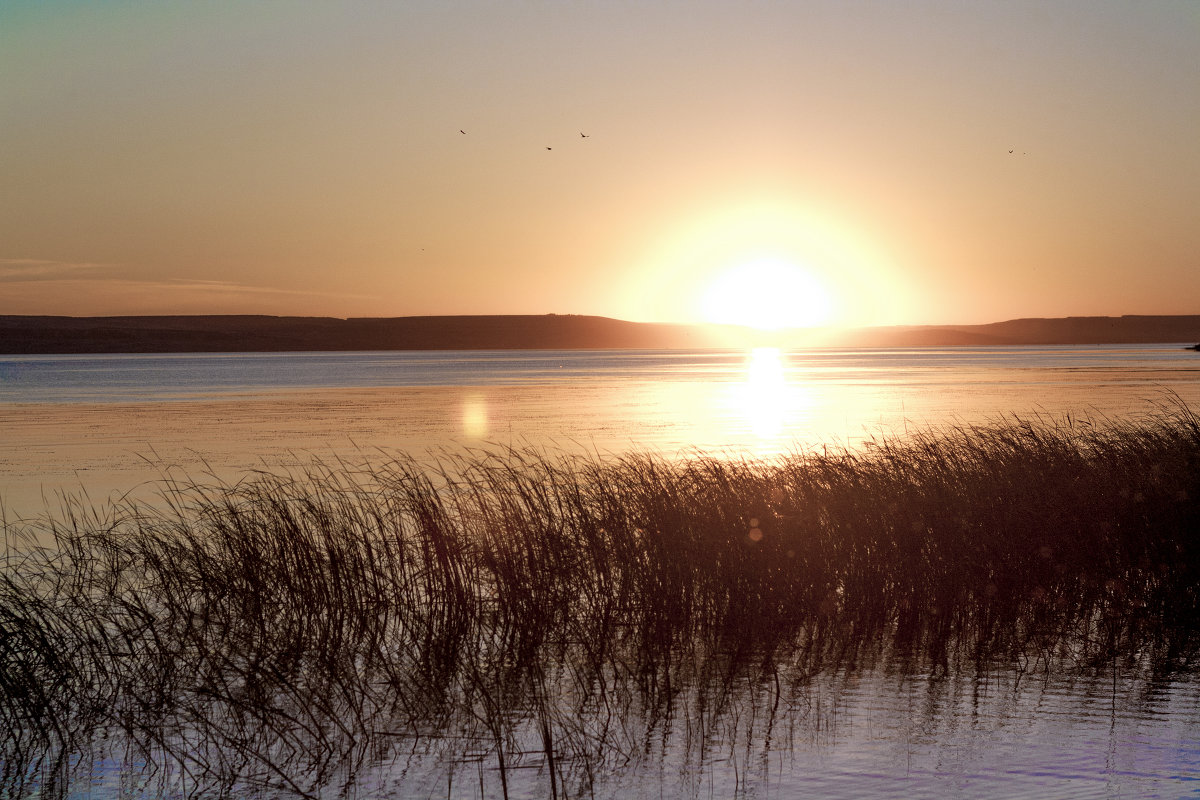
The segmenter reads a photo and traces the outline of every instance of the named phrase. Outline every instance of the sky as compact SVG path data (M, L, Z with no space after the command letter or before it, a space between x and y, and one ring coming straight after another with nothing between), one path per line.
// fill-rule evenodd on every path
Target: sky
M1042 316L1200 313L1200 2L1164 1L659 2L161 2L0 0L0 314L96 315L212 313L347 316L576 313L658 322L736 322L766 326L966 324Z

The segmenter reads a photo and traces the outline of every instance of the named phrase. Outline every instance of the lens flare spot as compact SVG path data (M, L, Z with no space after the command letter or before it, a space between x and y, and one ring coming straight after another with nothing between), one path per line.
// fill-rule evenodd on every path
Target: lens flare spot
M461 410L462 430L465 435L472 438L485 438L488 433L488 409L486 399L483 395L473 394L464 398Z

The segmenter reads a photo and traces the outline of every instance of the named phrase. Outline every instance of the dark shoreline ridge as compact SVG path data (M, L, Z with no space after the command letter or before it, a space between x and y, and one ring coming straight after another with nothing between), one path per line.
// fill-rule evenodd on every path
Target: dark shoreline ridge
M797 453L779 462L635 455L606 461L520 449L444 457L433 466L406 459L357 465L313 463L301 474L259 475L226 486L165 481L162 506L64 504L59 517L3 525L7 550L0 582L0 796L57 798L89 784L91 758L123 759L148 794L178 794L180 780L197 795L279 797L346 796L360 770L431 752L453 777L458 764L483 765L502 782L517 759L537 759L547 796L581 796L652 755L648 741L672 742L684 752L770 750L772 732L802 726L818 676L874 670L994 685L1001 677L1073 675L1116 691L1129 679L1163 682L1197 675L1200 655L1200 418L1184 407L1136 423L1013 419L874 441L860 451ZM42 550L16 546L35 535L54 544ZM698 710L704 725L670 724ZM756 728L736 724L761 713L769 720Z
M628 322L599 316L546 314L542 315L419 316L388 318L284 317L243 315L74 317L58 316L0 316L0 354L361 351L386 350L631 349L692 349L726 346L732 341L753 341L766 335L746 329ZM1081 317L1020 319L981 325L898 326L782 334L788 344L868 347L1038 345L1193 342L1200 338L1200 315L1146 316L1129 315L1118 317Z

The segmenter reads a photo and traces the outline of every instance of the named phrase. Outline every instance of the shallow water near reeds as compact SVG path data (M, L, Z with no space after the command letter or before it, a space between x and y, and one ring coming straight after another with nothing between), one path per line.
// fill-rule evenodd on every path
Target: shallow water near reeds
M5 358L0 364L0 476L9 518L0 607L1 795L17 797L909 797L1186 797L1200 786L1200 428L1178 400L1200 407L1200 356L1169 346L724 353L318 354ZM111 508L102 499L165 473L174 483L148 483ZM83 484L92 497L54 502L53 491ZM50 493L50 517L37 516L42 491Z
M671 718L654 719L632 712L622 719L610 745L618 757L595 774L592 783L578 777L557 788L560 797L661 798L751 797L756 798L1019 798L1177 798L1194 795L1200 776L1200 683L1193 679L1154 683L1127 675L1092 678L1036 674L1019 681L1010 672L970 679L873 673L819 675L797 687L758 686L733 687L722 708L705 708L698 692L686 694ZM500 797L503 792L493 743L483 736L473 743L448 732L449 742L464 745L455 753L397 730L391 736L399 751L359 769L348 797ZM551 797L548 763L540 733L532 731L508 753L506 781L510 798ZM142 773L138 764L98 761L89 765L89 797L129 797L131 787L144 786L149 796L172 786L160 775Z

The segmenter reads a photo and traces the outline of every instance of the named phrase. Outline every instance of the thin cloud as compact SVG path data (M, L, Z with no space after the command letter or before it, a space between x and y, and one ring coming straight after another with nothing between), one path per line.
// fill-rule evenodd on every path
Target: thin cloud
M114 274L102 274L102 270L111 269L117 265L100 262L73 262L26 258L0 258L0 283L60 281L86 282L113 287L121 286L129 290L176 293L181 290L191 290L196 292L304 297L323 297L356 300L370 300L373 296L365 294L337 293L250 285L236 282L195 278L169 278L158 280L142 280Z
M73 280L83 277L95 277L95 271L113 266L96 262L71 262L22 258L0 258L0 282Z
M385 316L389 309L378 298L367 295L248 285L227 281L186 278L167 278L148 280L106 276L80 269L75 275L59 273L54 279L28 273L0 279L4 289L0 296L0 314L89 316L183 314L265 314L331 316ZM0 262L0 269L16 265Z
M316 297L346 299L372 299L372 296L364 294L334 293L323 291L301 290L248 285L234 282L188 278L174 278L159 282L138 282L149 288L155 285L174 288L188 288L218 293L225 292L237 294L257 294L279 296Z

